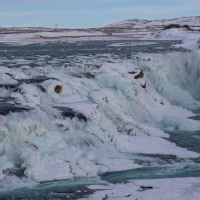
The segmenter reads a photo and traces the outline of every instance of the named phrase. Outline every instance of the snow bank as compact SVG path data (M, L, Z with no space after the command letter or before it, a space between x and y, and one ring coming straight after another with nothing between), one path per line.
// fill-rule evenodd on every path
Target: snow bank
M100 200L105 198L109 199L130 200L136 199L151 200L160 200L158 199L167 200L175 199L178 200L189 200L187 199L196 200L199 198L200 193L199 189L200 185L200 178L178 178L176 179L171 179L149 180L141 180L133 181L126 183L104 186L90 186L89 188L96 191L94 194L87 197L81 200Z

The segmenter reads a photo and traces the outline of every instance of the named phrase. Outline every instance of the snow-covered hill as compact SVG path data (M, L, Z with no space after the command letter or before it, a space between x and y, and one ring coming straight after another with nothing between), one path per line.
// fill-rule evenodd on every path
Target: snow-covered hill
M193 33L195 33L199 34L200 32L200 16L194 16L192 17L184 17L172 19L152 20L128 19L130 20L121 21L117 23L111 24L105 27L106 30L111 32L114 35L122 35L126 33L127 37L133 37L136 39L141 39L145 38L148 39L150 38L146 38L146 36L158 34L165 28L165 26L172 24L177 24L181 26L188 25L191 29Z
M193 17L184 17L172 19L153 20L147 20L131 19L108 25L106 28L110 28L117 29L115 28L122 29L150 29L155 28L162 29L164 25L165 26L171 24L189 25L192 28L199 28L200 30L200 16L195 16Z

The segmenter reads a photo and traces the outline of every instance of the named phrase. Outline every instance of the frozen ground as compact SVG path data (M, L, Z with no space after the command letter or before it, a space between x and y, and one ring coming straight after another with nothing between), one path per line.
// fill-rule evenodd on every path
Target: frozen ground
M31 42L21 33L17 33L15 39L18 43L6 44L1 44L0 65L0 164L0 189L1 193L25 186L34 186L45 181L66 180L81 177L103 177L105 173L110 172L132 170L141 178L150 169L154 169L155 173L147 179L154 179L159 173L166 178L172 174L176 177L199 177L199 137L200 123L194 116L200 109L200 54L198 50L189 52L177 47L180 43L176 41L89 41L52 41L51 39L58 36L65 39L66 33L59 33L36 32L43 37L36 38L37 42L46 41L45 43L37 43L20 46L18 42ZM102 191L95 193L93 199L108 195L115 199L120 187L122 196L121 200L125 196L130 199L133 194L138 198L146 198L150 193L154 197L156 193L165 195L170 186L171 182L179 184L173 187L173 191L178 190L177 194L183 195L186 186L191 187L192 196L194 200L199 192L194 186L199 184L199 178L187 178L183 179L139 181L116 185L101 186L100 189L108 189L109 193ZM186 42L191 38L187 33L172 29L166 32L160 32L157 39L169 39L167 34L172 35L170 39L179 39ZM7 43L11 41L10 34L1 37L1 41ZM141 185L154 187L144 191L138 191ZM192 46L196 45L198 41L196 37ZM76 32L75 38L83 33ZM194 142L192 146L184 141ZM135 189L130 193L131 186ZM140 169L145 170L140 175ZM181 186L181 180L186 184ZM191 172L188 167L195 169ZM33 33L27 33L28 37ZM176 138L172 137L173 132ZM12 38L16 35L12 33ZM47 35L50 40L46 40ZM162 187L158 186L162 183Z

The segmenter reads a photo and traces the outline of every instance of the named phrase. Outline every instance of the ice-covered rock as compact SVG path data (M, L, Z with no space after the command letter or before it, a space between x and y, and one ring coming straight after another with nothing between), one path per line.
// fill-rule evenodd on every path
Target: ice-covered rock
M199 54L194 52L184 52L186 53L150 54L138 54L131 60L115 60L115 62L104 62L98 67L90 68L90 73L95 76L88 75L86 67L76 66L69 69L65 67L57 68L50 67L47 71L26 67L15 68L16 77L5 74L11 70L2 67L2 81L15 83L15 88L1 88L2 94L1 105L5 107L5 98L11 102L12 106L23 105L32 107L30 111L18 113L7 112L5 116L0 116L0 152L1 156L0 167L0 176L3 181L9 180L10 175L5 170L12 170L16 168L22 171L22 176L35 181L57 180L83 176L94 176L107 171L124 170L143 167L143 164L138 164L131 156L139 154L153 154L174 155L185 159L198 157L199 154L177 146L166 139L170 137L163 129L196 131L200 129L200 122L187 118L193 115L191 111L200 110L200 103L197 99L200 86L199 82L200 78ZM17 174L11 175L18 180Z

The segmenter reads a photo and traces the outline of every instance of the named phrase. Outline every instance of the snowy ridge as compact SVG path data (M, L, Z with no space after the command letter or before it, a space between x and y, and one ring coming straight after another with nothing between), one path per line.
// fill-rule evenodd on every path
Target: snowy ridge
M149 40L149 39L154 40L182 40L183 44L181 47L192 50L197 49L199 48L200 34L200 16L196 16L194 17L185 17L166 20L142 20L134 19L123 21L113 24L106 26L107 29L113 32L113 35L122 35L126 33L127 37L133 35L136 37L134 38L139 38ZM185 30L184 28L164 30L164 26L174 24L182 26L186 25L190 27L191 30Z
M163 26L171 24L188 25L192 27L190 28L200 28L200 16L196 16L192 17L184 17L172 19L154 20L146 20L134 19L126 20L116 23L105 26L108 28L119 28L126 29L143 28L154 28L152 27L156 28L156 27L161 29Z

